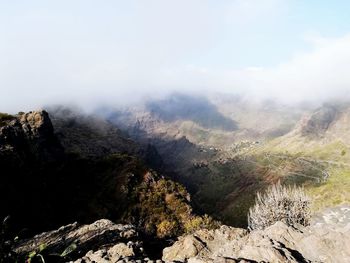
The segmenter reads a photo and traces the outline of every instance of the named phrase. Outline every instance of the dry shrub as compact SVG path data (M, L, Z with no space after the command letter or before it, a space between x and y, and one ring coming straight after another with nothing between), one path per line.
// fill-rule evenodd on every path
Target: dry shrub
M215 220L211 217L205 214L206 215L200 216L193 216L185 222L184 226L184 230L186 234L190 234L200 229L214 229L219 228L221 224L220 222Z
M263 229L274 224L278 221L281 221L290 226L298 227L298 225L307 226L310 222L311 213L310 208L311 200L304 192L303 188L295 186L291 187L283 186L279 183L270 187L267 190L264 194L257 193L256 202L254 206L250 208L248 215L248 227L250 230Z

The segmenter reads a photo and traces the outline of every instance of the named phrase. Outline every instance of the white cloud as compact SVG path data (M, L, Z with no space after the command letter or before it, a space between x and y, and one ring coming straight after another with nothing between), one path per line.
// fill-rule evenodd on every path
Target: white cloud
M196 92L215 91L250 94L261 97L274 97L287 101L296 101L305 99L322 100L349 93L350 75L347 71L350 66L350 35L339 38L321 38L317 32L307 34L307 41L313 45L313 49L307 53L298 54L293 58L277 66L267 68L260 65L244 66L232 68L228 62L242 52L249 53L252 48L260 49L263 43L241 42L238 47L234 45L244 34L263 34L262 30L278 23L285 13L290 0L225 0L219 2L207 0L187 0L169 1L163 0L141 1L116 1L115 5L103 3L96 8L82 1L72 2L63 0L52 7L48 6L34 11L27 8L13 14L9 11L4 16L0 16L0 32L2 40L0 44L0 111L13 111L32 108L49 103L66 102L75 102L85 106L106 102L118 104L136 100L145 96L163 95L174 90ZM215 55L220 55L223 60L215 63L206 57L211 51ZM274 46L264 52L273 55ZM220 51L221 43L228 43L233 45L223 45L224 49ZM226 54L235 54L225 60Z
M319 101L321 102L333 99L346 98L350 99L350 35L339 38L333 39L320 38L314 48L311 52L298 54L291 60L272 68L250 67L240 70L222 70L197 68L192 65L190 69L186 66L186 70L174 70L171 76L167 75L159 85L165 85L168 81L180 87L196 87L200 90L229 92L251 94L249 95L265 98L275 98L287 102L314 101Z
M275 96L278 98L286 100L320 100L324 101L329 99L347 97L350 90L350 76L349 72L350 64L350 35L335 39L324 39L318 42L313 51L299 55L290 61L283 64L275 68L267 69L255 73L250 76L254 82L255 88L260 89L265 88L267 96Z

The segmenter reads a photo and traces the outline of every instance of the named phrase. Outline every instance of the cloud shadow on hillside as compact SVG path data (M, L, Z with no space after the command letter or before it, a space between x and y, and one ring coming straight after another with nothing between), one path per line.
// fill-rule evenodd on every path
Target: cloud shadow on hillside
M149 101L146 105L147 109L151 112L152 115L156 116L165 121L168 122L179 120L187 120L192 121L196 123L205 128L214 129L221 129L227 131L233 131L239 128L238 127L237 123L233 120L225 116L219 112L216 106L209 102L206 98L202 97L198 97L192 96L176 93L162 100L153 101Z

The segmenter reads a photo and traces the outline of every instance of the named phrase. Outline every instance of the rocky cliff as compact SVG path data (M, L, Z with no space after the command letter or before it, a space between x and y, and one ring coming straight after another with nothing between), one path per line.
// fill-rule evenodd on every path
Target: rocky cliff
M31 239L21 241L16 244L15 251L23 258L31 254L33 258L40 253L48 259L55 257L58 262L65 262L70 260L77 263L90 262L147 262L151 263L170 262L204 263L267 262L281 263L288 262L292 263L313 262L350 262L350 245L348 241L350 237L350 207L343 206L333 209L329 209L315 218L311 226L296 228L289 227L282 222L278 222L264 230L258 230L250 232L244 229L230 227L223 225L215 230L202 229L196 231L192 234L179 237L173 245L164 249L162 259L156 258L151 259L144 248L144 242L133 225L117 225L107 220L99 220L92 224L80 226L75 223L62 227L57 230L40 234ZM45 244L44 249L41 244Z
M253 231L249 233L243 229L239 229L223 226L219 229L210 231L206 230L202 230L198 231L192 235L182 237L171 247L164 249L163 256L163 260L177 262L194 262L198 263L219 262L295 262L349 262L350 258L350 246L348 242L350 235L349 223L345 227L325 225L315 225L305 228L296 229L288 226L281 222L279 222L264 230Z
M141 234L147 236L148 242L161 243L196 227L215 223L211 218L196 216L192 210L190 196L182 185L166 178L148 167L150 158L157 167L157 152L149 146L144 148L127 138L115 127L95 117L68 114L54 115L52 123L47 111L37 111L13 116L7 115L1 120L0 135L0 166L2 170L0 180L0 220L10 215L11 235L22 238L76 221L87 224L102 218L106 218L114 222L133 223ZM0 241L0 260L1 258L1 239Z
M215 230L202 230L198 231L192 235L183 236L171 247L164 249L163 258L165 261L188 262L271 262L346 262L350 261L350 246L348 241L350 237L350 206L342 206L340 207L328 209L314 217L312 224L307 227L293 228L287 226L280 221L264 230L258 230L250 232L240 229L224 226Z
M58 194L57 189L52 183L55 181L55 170L50 169L53 167L58 167L64 157L64 150L57 138L54 134L52 125L47 112L43 111L36 111L13 116L0 123L0 165L1 169L0 186L0 204L1 208L0 215L2 218L11 213L16 224L23 226L19 222L27 221L29 225L39 217L42 219L43 214L36 211L46 210L46 216L51 215L51 210L43 200L50 199L53 194Z
M58 158L63 154L63 148L54 134L52 124L46 111L35 111L33 112L25 113L13 116L0 124L0 154L3 156L7 156L15 154L19 157L26 157L41 160L52 160Z

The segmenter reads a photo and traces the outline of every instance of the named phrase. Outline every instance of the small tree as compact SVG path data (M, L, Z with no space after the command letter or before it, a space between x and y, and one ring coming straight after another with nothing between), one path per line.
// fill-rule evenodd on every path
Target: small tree
M274 224L278 221L281 221L290 226L294 226L301 225L305 226L309 225L311 216L310 205L310 199L303 190L303 188L294 186L292 187L283 186L279 183L268 188L265 194L257 193L256 202L254 206L250 208L248 215L248 227L250 230L263 229Z

